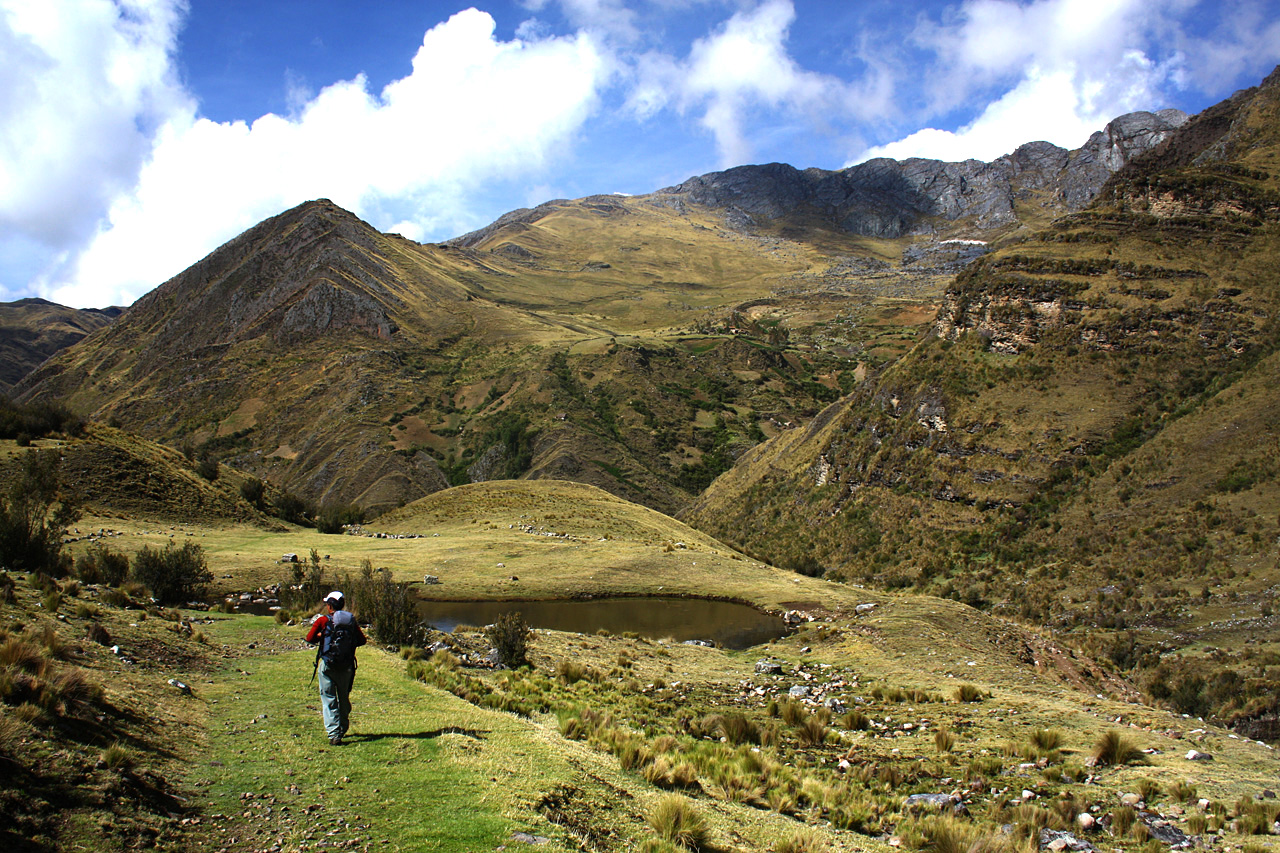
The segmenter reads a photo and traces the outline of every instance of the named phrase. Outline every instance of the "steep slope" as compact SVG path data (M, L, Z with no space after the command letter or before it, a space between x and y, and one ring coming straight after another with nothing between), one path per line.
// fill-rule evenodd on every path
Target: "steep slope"
M246 476L223 465L210 479L200 474L188 458L168 447L104 425L92 424L76 435L36 440L31 448L41 453L56 452L61 459L58 476L62 489L73 497L83 512L89 515L161 521L177 520L198 523L244 522L278 530L285 527L269 514L271 501L280 497L278 492L267 488L257 506L244 498L240 490ZM29 451L12 441L0 441L0 483L6 483L19 472L15 461Z
M8 303L0 303L0 393L9 393L15 384L46 359L114 320L124 309L116 308L83 310L66 307L42 299L30 298Z
M995 164L874 163L837 173L750 166L641 197L593 197L514 212L484 230L444 245L421 245L379 232L327 201L309 202L260 224L143 298L106 333L47 364L21 384L23 400L62 399L76 410L225 461L318 504L349 503L381 511L452 484L518 476L575 479L673 513L753 444L821 408L908 349L932 320L945 282L984 248L983 242L943 242L938 236L997 238L1019 227L1019 216L1072 209L1100 174L1161 137L1178 117L1145 115L1118 120L1077 153L1034 144ZM851 229L849 224L888 210L904 227Z
M1067 629L1075 625L1151 629L1138 640L1117 636L1113 650L1130 665L1143 656L1141 643L1181 646L1212 633L1220 640L1254 635L1275 640L1276 521L1280 500L1270 413L1280 405L1275 381L1279 299L1275 271L1280 250L1280 73L1196 118L1151 154L1114 176L1095 205L984 258L964 271L946 293L932 335L879 376L798 429L756 449L716 482L683 517L694 525L768 560L894 587L915 586ZM1236 618L1229 631L1217 621Z

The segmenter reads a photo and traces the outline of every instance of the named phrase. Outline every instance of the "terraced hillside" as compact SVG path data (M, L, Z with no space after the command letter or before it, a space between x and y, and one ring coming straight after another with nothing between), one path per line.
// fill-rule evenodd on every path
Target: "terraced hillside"
M1280 73L1195 118L1157 149L1111 179L1095 205L992 253L965 270L947 290L931 333L906 356L808 423L755 449L712 485L683 517L694 525L776 564L889 587L930 591L1069 632L1123 666L1143 669L1153 698L1171 700L1186 713L1210 713L1275 733L1277 550L1277 435L1269 413L1277 412L1277 264L1280 260ZM1161 659L1174 649L1192 653L1194 665Z

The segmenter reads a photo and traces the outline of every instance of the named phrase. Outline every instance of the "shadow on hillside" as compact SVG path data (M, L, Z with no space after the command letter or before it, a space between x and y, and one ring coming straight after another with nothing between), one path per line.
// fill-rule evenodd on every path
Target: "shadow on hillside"
M483 741L489 732L464 728L457 726L448 726L438 729L415 733L351 733L343 739L348 742L362 742L386 739L432 739L447 734L457 734Z

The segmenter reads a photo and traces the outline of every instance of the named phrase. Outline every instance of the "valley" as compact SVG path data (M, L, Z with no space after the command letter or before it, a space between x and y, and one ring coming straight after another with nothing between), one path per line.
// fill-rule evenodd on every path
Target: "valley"
M875 161L835 173L776 165L731 168L643 196L595 196L512 212L481 231L429 246L378 231L326 199L303 203L249 230L16 380L1 412L0 757L14 770L0 794L11 849L418 850L868 851L1275 850L1279 675L1280 493L1276 468L1277 253L1280 249L1280 72L1198 116L1142 113L1118 119L1073 153L1034 142L991 164ZM742 651L642 634L462 626L448 635L412 624L413 597L510 602L613 597L698 597L745 604L791 621L787 635ZM344 588L376 641L362 651L353 736L344 747L324 747L302 626L330 588ZM515 638L528 640L526 665L503 658Z

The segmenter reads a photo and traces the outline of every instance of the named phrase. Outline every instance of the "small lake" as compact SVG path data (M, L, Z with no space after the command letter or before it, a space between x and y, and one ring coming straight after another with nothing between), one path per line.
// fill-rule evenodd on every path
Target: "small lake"
M782 619L741 604L697 598L644 597L537 601L418 601L418 611L423 620L438 630L452 632L458 625L481 626L492 624L504 613L518 611L531 627L591 634L603 629L618 636L631 631L647 639L707 640L729 649L745 649L785 635L788 629Z

